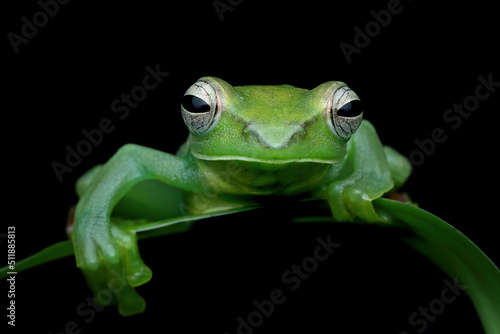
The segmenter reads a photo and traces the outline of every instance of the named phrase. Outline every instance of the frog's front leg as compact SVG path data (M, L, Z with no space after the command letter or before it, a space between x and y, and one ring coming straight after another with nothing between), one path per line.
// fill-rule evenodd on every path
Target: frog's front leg
M183 159L169 154L145 147L130 144L124 146L104 165L98 170L77 204L75 214L73 239L77 264L83 272L96 296L104 288L114 296L110 303L118 303L120 313L126 316L144 311L145 304L133 287L146 283L151 277L151 271L143 262L139 255L136 236L132 229L128 229L124 226L111 226L110 219L112 209L123 196L137 183L146 179L156 179L178 188L186 190L195 190L198 179L198 174L194 165Z
M384 149L373 126L364 120L359 129L350 140L347 147L347 154L345 159L338 167L333 169L335 174L333 182L327 187L327 199L330 205L335 220L344 222L351 221L357 217L368 222L385 222L384 217L380 217L375 211L371 202L394 188L395 184L392 175L391 166L387 159ZM403 182L398 179L398 185Z

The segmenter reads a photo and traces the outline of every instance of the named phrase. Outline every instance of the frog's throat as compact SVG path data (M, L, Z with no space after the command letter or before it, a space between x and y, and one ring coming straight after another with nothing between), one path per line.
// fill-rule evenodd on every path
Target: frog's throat
M214 156L202 154L191 151L191 152L196 159L210 161L238 161L253 162L265 164L272 164L277 165L295 163L313 163L330 164L334 164L338 163L338 161L330 159L308 158L308 157L301 158L281 159L266 159L235 155L222 155Z

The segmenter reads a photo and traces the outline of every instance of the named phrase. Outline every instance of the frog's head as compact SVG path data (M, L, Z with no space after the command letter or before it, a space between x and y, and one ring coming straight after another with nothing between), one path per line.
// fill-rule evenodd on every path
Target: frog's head
M288 85L274 86L251 86L233 87L223 80L212 77L202 77L185 92L181 107L183 118L190 131L189 146L192 153L196 158L204 160L236 160L272 164L283 164L297 162L337 163L345 156L347 142L361 124L363 111L358 96L343 82L334 81L325 83L312 90L297 88Z

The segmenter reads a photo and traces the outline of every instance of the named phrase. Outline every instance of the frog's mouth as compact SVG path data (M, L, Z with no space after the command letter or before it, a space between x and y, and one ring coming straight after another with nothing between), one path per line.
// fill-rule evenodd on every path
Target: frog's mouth
M191 151L194 157L201 160L210 161L237 161L254 163L274 165L284 165L296 163L309 163L332 164L336 164L338 161L330 159L323 159L307 157L295 158L282 158L284 159L272 158L267 159L265 158L258 158L245 156L235 155L222 155L214 156L198 153Z

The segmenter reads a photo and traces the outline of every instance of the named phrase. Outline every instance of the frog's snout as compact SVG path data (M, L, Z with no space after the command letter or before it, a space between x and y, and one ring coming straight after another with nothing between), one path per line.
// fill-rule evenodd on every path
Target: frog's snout
M248 138L252 138L260 143L264 146L269 149L282 149L288 147L293 140L294 137L302 132L302 126L298 125L284 125L279 127L275 126L264 126L261 124L258 125L254 124L250 124L243 130L243 134Z

